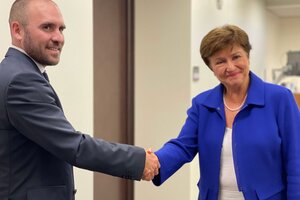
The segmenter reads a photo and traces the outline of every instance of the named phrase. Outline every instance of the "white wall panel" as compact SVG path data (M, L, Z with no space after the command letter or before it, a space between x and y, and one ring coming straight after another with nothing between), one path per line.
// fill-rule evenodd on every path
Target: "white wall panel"
M190 0L139 0L135 2L135 144L144 147L152 147L154 151L162 146L166 141L177 136L186 117L186 110L189 104L190 94L190 24ZM154 186L151 182L135 182L135 200L168 199L176 200L189 199L189 190L190 186L189 173L189 169L186 165L172 177L159 187Z

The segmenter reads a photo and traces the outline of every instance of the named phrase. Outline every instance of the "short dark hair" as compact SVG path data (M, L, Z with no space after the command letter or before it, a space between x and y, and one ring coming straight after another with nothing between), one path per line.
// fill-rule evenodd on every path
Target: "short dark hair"
M206 34L202 40L200 47L200 53L203 60L208 67L210 67L209 58L217 52L229 46L236 45L237 45L241 46L248 55L249 56L250 51L252 47L251 46L248 36L246 32L240 28L234 25L226 25L212 29L207 35Z
M9 19L9 23L14 22L12 21L17 21L21 23L21 24L25 26L27 23L27 17L26 8L28 4L29 0L15 0L13 4L12 5L10 12Z

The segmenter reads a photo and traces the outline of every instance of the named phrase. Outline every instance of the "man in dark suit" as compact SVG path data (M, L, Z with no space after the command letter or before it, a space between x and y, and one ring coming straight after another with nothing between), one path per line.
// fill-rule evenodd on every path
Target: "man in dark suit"
M12 44L0 66L0 200L74 200L74 191L73 166L133 180L150 180L158 173L159 163L156 156L152 153L141 148L129 145L108 142L100 139L96 139L76 131L65 117L59 99L47 79L44 68L48 65L57 65L64 42L63 32L65 25L60 10L52 0L16 0L12 6L9 21L12 40Z

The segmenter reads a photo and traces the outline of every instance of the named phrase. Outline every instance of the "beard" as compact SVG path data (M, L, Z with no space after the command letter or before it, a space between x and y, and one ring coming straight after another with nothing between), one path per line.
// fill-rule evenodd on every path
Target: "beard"
M32 39L31 34L26 30L25 29L24 42L23 46L26 53L33 59L40 64L44 66L50 66L57 65L59 62L60 58L60 54L59 54L56 56L50 56L52 55L48 53L48 54L43 50L45 49L41 47L37 41Z

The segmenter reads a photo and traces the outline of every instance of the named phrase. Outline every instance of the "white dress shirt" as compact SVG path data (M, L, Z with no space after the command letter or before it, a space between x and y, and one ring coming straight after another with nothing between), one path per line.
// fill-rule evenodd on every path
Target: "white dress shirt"
M221 157L220 179L220 183L219 200L243 200L244 198L242 193L238 189L234 168L232 150L232 129L230 128L226 128L224 137L223 142Z

